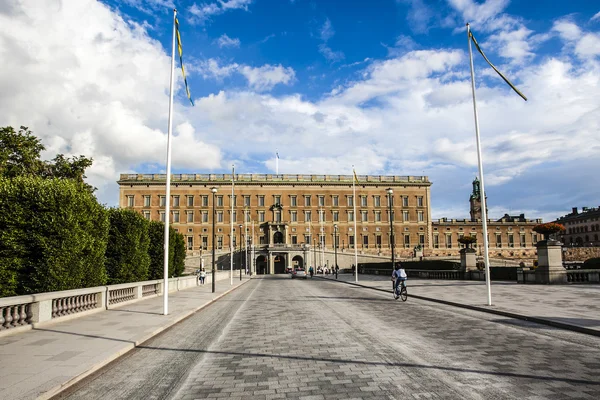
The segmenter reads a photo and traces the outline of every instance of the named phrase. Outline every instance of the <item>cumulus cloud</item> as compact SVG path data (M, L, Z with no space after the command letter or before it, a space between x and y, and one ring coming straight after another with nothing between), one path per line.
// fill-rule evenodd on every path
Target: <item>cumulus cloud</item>
M222 36L218 38L216 42L220 48L229 47L240 47L240 40L237 38L230 38L227 34L223 34Z
M165 159L169 73L170 60L159 43L149 37L142 26L124 20L103 4L90 0L80 0L57 7L54 3L23 0L7 12L0 13L0 58L4 60L0 75L0 125L28 125L49 149L43 156L50 158L59 152L70 156L83 154L95 160L87 174L91 183L99 188L100 199L114 203L116 198L116 182L119 172L127 172L137 165L152 163L162 164ZM178 137L174 138L173 153L186 152L205 155L186 158L189 167L200 169L220 167L220 153L217 148L206 146L202 138L202 132L183 129ZM175 114L176 124L185 126L185 116L180 113Z

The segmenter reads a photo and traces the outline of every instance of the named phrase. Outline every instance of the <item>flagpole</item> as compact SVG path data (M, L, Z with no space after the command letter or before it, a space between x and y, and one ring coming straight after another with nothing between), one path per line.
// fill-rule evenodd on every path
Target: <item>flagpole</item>
M251 255L250 272L250 276L252 276L252 274L256 275L255 266L255 261L254 242L254 220L252 220L251 223L252 234L251 235Z
M163 315L168 315L168 268L169 246L169 234L170 212L170 194L171 154L172 132L173 104L174 71L175 63L175 33L176 35L175 23L177 12L175 8L173 11L173 28L172 51L170 77L170 94L169 103L168 126L167 153L166 180L165 207L165 219L164 242L164 271L163 275L164 279L163 286Z
M231 205L230 228L230 233L231 231L230 238L230 285L233 285L233 262L234 254L233 241L235 233L234 232L234 219L233 221L234 213L234 183L235 169L233 164L232 167L232 177L231 184L232 182L231 201Z
M321 235L320 239L322 244L321 248L322 256L322 264L325 265L325 257L324 253L325 247L325 242L324 221L324 216L323 211L321 208L319 211L320 225L321 229L320 230L320 235Z
M468 42L470 61L471 80L473 103L476 137L478 161L479 178L481 185L481 190L480 194L481 198L483 236L485 269L487 293L488 306L492 306L489 258L487 231L487 217L486 202L484 184L484 180L481 148L478 116L476 102L475 87L474 68L472 51L470 27L469 23L467 23Z
M357 226L356 217L357 219L356 210L356 190L355 186L356 180L356 174L353 165L353 209L354 219L353 217L354 223L354 241L355 263L355 282L358 282L358 264L357 247L358 249L357 240Z

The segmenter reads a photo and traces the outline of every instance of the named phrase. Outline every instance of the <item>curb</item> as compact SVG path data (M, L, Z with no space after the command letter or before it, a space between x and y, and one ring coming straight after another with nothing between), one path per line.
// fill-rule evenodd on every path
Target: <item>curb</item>
M408 296L417 299L438 303L471 310L488 313L521 320L532 322L553 327L576 332L594 336L600 337L600 331L575 325L564 323L542 318L529 316L505 311L490 309L478 306L469 305L443 300L417 295L413 295L409 294ZM388 290L377 288L356 283L338 280L322 277L317 277L317 278L329 281L338 282L382 292L389 293L391 292Z
M63 383L52 388L36 397L36 400L48 400L62 392L102 368L134 349L155 336L172 327L183 320L189 317L198 311L206 307L250 281L252 279L247 280L215 297L206 303L191 310L183 314L167 324L160 327L138 340L127 345L117 352L110 355L105 359L97 363L87 370Z

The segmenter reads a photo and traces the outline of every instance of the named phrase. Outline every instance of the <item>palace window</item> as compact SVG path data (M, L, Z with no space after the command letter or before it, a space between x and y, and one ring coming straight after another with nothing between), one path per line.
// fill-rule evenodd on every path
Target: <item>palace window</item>
M336 207L339 206L339 197L337 196L332 196L332 206Z
M348 222L353 222L354 220L354 212L352 211L348 211Z
M222 223L223 221L223 211L217 211L216 214L217 217L216 220L217 223Z
M404 196L402 197L403 201L403 205L404 207L408 207L409 205L409 200L408 196Z
M501 234L497 233L499 234L496 234L496 241L497 245L496 246L497 248L501 248L502 246L502 241Z
M417 206L419 207L423 207L423 198L422 196L418 196L417 199Z
M244 205L245 207L249 207L250 205L250 197L249 195L245 195L244 198Z
M424 247L425 241L425 235L423 234L419 234L419 244L422 246L420 247Z
M410 234L405 234L404 237L404 246L405 248L409 248L410 246Z
M513 234L508 234L508 244L510 248L513 248L514 246L514 238Z
M408 222L409 220L409 211L403 211L403 218L404 222Z
M202 214L202 220L201 218L202 223L208 223L209 221L208 215L208 211L202 211L201 216Z
M293 195L295 196L290 196L290 206L293 207L297 207L297 196Z
M203 236L201 237L202 243L202 249L205 250L208 248L208 236Z
M352 207L354 206L353 197L354 196L347 196L347 206Z
M187 239L187 248L188 250L192 250L193 248L193 238L192 236L188 236Z
M318 204L320 207L324 207L325 205L325 200L324 196L320 195L318 197Z
M437 249L438 247L439 249L439 235L435 234L433 237L433 247Z
M262 223L263 222L265 222L265 212L263 211L259 211L258 214L258 221Z
M526 247L526 238L525 234L520 234L520 247Z
M194 205L194 197L193 195L189 195L185 198L187 198L187 206L189 207L193 207Z
M151 205L151 197L150 195L146 195L145 197L144 195L144 207L150 207Z
M145 219L150 220L151 218L151 216L150 211L143 211L143 215Z
M223 197L221 194L220 196L216 196L216 202L217 202L216 206L222 207L223 205Z
M319 222L325 222L325 214L324 210L319 210Z
M363 238L363 247L368 247L369 244L368 235L364 235Z
M179 207L180 205L180 196L176 195L178 196L172 196L173 202L173 207Z
M290 211L290 221L293 222L297 222L297 211Z
M194 221L194 212L192 211L188 211L186 212L187 218L187 222L189 223L193 223Z
M311 197L309 194L308 196L304 196L304 204L306 207L310 207L311 205Z
M368 220L368 211L361 211L361 221L363 222L367 222Z
M418 211L418 220L419 222L423 222L424 220L424 212L422 211Z
M230 214L231 216L230 222L234 222L234 224L237 220L237 213L235 210Z
M160 207L165 207L166 205L166 197L164 195L160 195L162 196L159 196L159 203Z
M381 222L381 213L380 211L376 211L374 212L375 216L375 222Z
M259 195L258 198L258 206L260 207L264 207L265 205L265 196L263 195Z
M311 211L305 211L305 222L311 222Z
M275 195L273 196L274 198L274 204L281 204L281 196L279 195Z
M201 206L206 207L208 207L209 203L208 196L204 195L202 196L201 197Z
M133 195L129 195L128 197L127 195L127 203L128 207L133 207L134 205L134 197Z
M223 247L223 237L224 236L220 235L218 236L217 237L217 242L216 246L218 249L222 249Z
M160 221L164 223L165 221L165 213L166 212L162 211L160 213Z
M380 196L374 196L374 207L380 207L381 205L381 200Z
M274 215L275 221L276 222L281 222L281 211L277 210L279 211L275 211Z
M339 220L339 213L338 211L334 211L332 212L333 220L334 222L338 222Z
M452 238L451 234L447 234L446 237L446 248L452 248Z
M367 207L367 196L361 196L361 207Z

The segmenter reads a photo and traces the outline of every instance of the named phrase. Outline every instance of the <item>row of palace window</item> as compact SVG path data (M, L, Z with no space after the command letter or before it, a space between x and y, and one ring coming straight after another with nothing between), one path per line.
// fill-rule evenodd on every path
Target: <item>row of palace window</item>
M191 195L185 195L185 206L190 207L195 207L195 197L199 197L200 201L199 206L204 207L209 207L209 195L203 195L197 196ZM181 207L181 196L177 195L171 195L171 206L176 207ZM313 206L312 195L303 195L303 203L305 207L309 207ZM152 195L143 195L143 207L151 207ZM135 195L127 195L127 207L135 207ZM297 195L290 195L290 207L297 207L299 203ZM216 196L216 207L224 207L224 195ZM243 206L247 207L251 206L251 195L243 195ZM325 207L325 195L317 195L317 206ZM381 207L381 196L373 195L373 207ZM368 196L362 194L359 207L368 207ZM339 196L333 195L331 198L331 206L335 207L339 206ZM258 207L265 207L265 195L258 195ZM163 195L159 195L159 207L166 207L166 197ZM346 205L350 207L354 206L353 195L346 196ZM423 196L416 196L416 203L417 207L423 207L424 203ZM401 196L402 206L409 207L409 196ZM273 195L273 204L277 205L281 204L281 195ZM234 206L237 206L237 194L233 200Z
M569 234L586 233L588 232L588 226L584 226L582 227L568 228L568 232ZM594 224L596 225L591 225L590 229L592 232L596 231L600 231L600 225L598 224Z
M191 210L185 210L185 222L190 223L195 223L195 211ZM171 213L171 222L176 223L181 223L181 212L174 209ZM225 223L224 210L215 211L216 216L215 223ZM300 222L298 218L298 211L292 210L289 213L289 222L292 223ZM200 223L208 223L210 211L200 211ZM361 222L369 222L369 211L365 210L361 210L359 214ZM273 211L273 222L282 222L282 210ZM307 223L312 221L312 211L307 210L303 212L303 222ZM373 214L372 221L377 222L382 222L382 218L381 211L371 211ZM420 210L416 212L417 222L425 222L425 212ZM331 211L331 222L339 222L340 218L339 211ZM410 213L407 209L401 212L403 222L410 222ZM261 223L265 222L265 211L257 211L257 222ZM321 210L318 214L318 222L327 222L326 212ZM347 211L347 222L354 222L354 211ZM151 210L143 210L142 213L146 219L151 220ZM245 210L245 222L251 222L251 214L249 210ZM232 217L228 222L237 222L237 212L233 211ZM165 211L159 211L159 215L160 221L165 222ZM389 223L389 214L386 210L385 215L385 220ZM231 210L226 212L231 214Z
M374 234L374 241L370 243L370 237L367 235L362 235L360 248L381 248L390 246L389 241L386 245L382 244L382 234ZM290 243L293 245L302 244L298 241L303 239L305 244L311 244L311 235L304 235L304 237L296 235L290 235ZM333 246L333 239L326 244L326 234L321 234L316 237L314 243L317 247L329 245ZM411 248L417 244L411 241L411 234L403 234L403 248ZM222 249L224 245L224 235L215 235L216 241L215 245L217 249ZM209 235L200 236L202 249L207 251L209 244ZM353 249L355 244L355 235L347 235L348 241L347 248ZM346 244L343 239L340 240L340 235L336 235L335 239L337 247L345 248ZM193 236L187 236L187 244L188 250L193 250ZM419 234L418 239L418 244L425 247L425 234ZM259 245L267 245L267 238L263 235L259 235ZM237 235L233 235L233 248L237 248L238 240Z
M502 234L496 232L495 236L495 240L496 248L500 248L504 247L513 248L515 247L515 239L514 234L510 233L507 234L507 241L504 245L502 238ZM450 233L443 235L445 238L445 248L451 248L454 246L453 241L453 235ZM433 248L440 248L440 235L436 233L433 236ZM526 248L526 234L522 233L523 234L519 234L519 244L521 248ZM538 239L537 234L533 233L531 239L532 239L531 243L533 244L537 243ZM492 248L492 243L490 242L489 233L488 235L488 245ZM457 242L456 244L459 248L463 248L465 246ZM459 233L457 238L461 238L465 234ZM476 237L476 233L472 233L470 236Z

